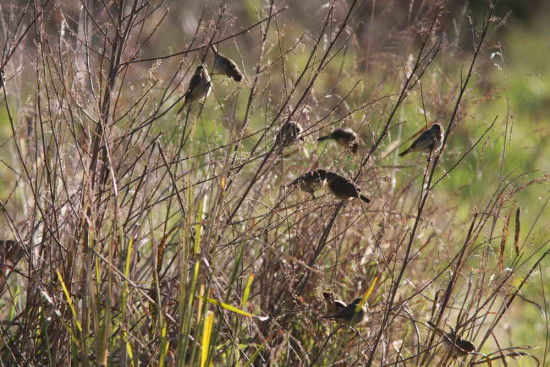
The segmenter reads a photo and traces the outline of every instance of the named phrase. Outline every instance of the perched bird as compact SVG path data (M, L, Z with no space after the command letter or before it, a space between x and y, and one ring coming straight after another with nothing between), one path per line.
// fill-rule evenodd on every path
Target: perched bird
M4 84L4 70L2 69L0 69L0 88L3 88Z
M359 324L363 320L365 316L365 311L363 307L359 307L359 303L361 302L362 298L356 298L353 302L347 305L342 309L338 312L332 315L322 317L334 320L345 325L352 326Z
M22 258L25 252L23 246L19 242L12 240L0 240L0 266L4 266L5 262L9 262L15 264Z
M211 90L211 80L209 75L204 65L200 64L197 68L189 83L188 89L184 96L184 102L178 113L186 106L192 103L207 97Z
M345 200L350 200L354 198L359 198L365 202L369 204L370 199L360 193L361 189L354 183L350 180L336 173L330 171L325 174L328 185L328 187L333 195L340 199Z
M233 79L237 82L240 82L242 79L242 73L239 69L236 63L231 59L225 56L218 52L216 48L212 44L211 48L215 56L214 63L213 67L214 71L227 76Z
M323 292L323 298L324 296L326 306L327 314L331 315L335 315L342 311L346 306L346 305L343 301L334 299L334 294L331 292Z
M399 154L400 158L404 156L411 152L425 152L429 153L438 151L441 148L443 140L443 129L441 125L436 122L431 128L424 131L421 134L412 144L408 149Z
M321 141L331 139L335 140L337 144L349 150L353 153L357 152L359 144L357 135L352 129L348 128L338 128L328 135L320 137L316 140Z
M301 190L309 193L314 196L314 192L321 188L326 182L326 171L322 169L318 169L320 170L310 171L299 177L288 185L289 187L296 186Z
M298 123L293 121L289 121L283 125L278 132L276 137L275 144L277 146L281 149L288 146L292 145L299 141L303 141L304 139L302 135L303 130L302 126Z
M439 335L443 337L445 348L447 352L453 353L453 357L462 357L467 355L476 351L476 347L469 341L462 338L456 334L455 330L451 328L451 332L447 333L439 328L432 322L428 320L428 324L435 330L435 332Z

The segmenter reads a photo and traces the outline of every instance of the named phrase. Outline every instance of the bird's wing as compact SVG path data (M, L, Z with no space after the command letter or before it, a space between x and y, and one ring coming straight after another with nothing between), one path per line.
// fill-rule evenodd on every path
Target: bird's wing
M275 145L284 144L287 139L288 133L288 128L289 128L287 124L286 124L282 126L277 133L275 140ZM299 179L301 178L303 177L299 177Z
M356 309L357 305L358 304L353 303L346 305L341 311L336 314L334 318L344 318L352 316L356 313Z
M186 94L188 95L198 87L201 82L202 77L201 77L200 73L195 73L192 77L189 83L188 89Z
M331 133L333 139L353 139L353 135L354 135L352 131L347 129L344 129L340 128L342 129L337 129Z
M434 141L431 130L425 130L413 143L410 149L415 150L423 150L427 148L431 148L433 146L434 142Z
M342 178L340 182L340 186L342 189L343 193L351 197L356 197L360 191L360 190L355 184L350 181L346 179Z
M345 309L346 305L345 302L344 302L340 300L334 300L333 302L336 308L336 310L341 310Z

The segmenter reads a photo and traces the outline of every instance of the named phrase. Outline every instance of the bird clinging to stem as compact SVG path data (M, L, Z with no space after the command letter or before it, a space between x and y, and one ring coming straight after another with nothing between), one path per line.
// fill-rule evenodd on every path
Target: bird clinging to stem
M356 153L358 149L359 145L358 138L357 134L350 128L338 128L332 132L328 135L320 137L316 140L321 141L331 139L336 141L337 144L352 152L352 153Z
M411 152L419 152L434 153L441 149L442 144L443 140L443 128L439 123L435 123L428 129L424 130L418 138L414 140L410 147L398 155L401 157L403 157Z
M306 173L299 177L288 185L289 187L296 186L302 191L310 193L314 197L314 193L322 187L326 182L326 171L322 169L311 171Z
M330 171L325 174L329 190L336 197L343 200L350 200L354 198L358 198L362 200L367 203L371 201L369 198L361 194L361 189L352 181L336 173Z
M462 357L468 354L476 352L476 347L469 341L462 338L456 334L455 330L451 328L451 332L446 332L437 327L432 321L428 321L428 325L432 327L437 334L443 337L444 346L447 351L448 352L452 353L453 357Z
M211 79L206 68L204 64L199 64L196 69L195 72L190 81L187 91L184 96L184 102L182 106L179 110L177 114L178 114L188 105L192 103L207 97L211 90Z
M214 54L214 61L213 68L215 72L225 75L231 78L237 82L241 82L242 78L242 73L235 62L231 59L220 53L218 51L214 45L212 45L211 48Z
M287 121L280 129L277 134L275 141L275 145L281 150L285 147L292 145L299 141L303 141L304 139L302 135L303 130L302 126L298 123L293 121Z

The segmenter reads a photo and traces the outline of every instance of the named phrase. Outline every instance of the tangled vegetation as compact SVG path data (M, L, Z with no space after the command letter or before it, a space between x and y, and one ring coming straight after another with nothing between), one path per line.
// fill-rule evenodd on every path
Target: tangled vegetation
M468 2L345 0L310 1L174 2L163 0L89 1L25 0L0 4L1 45L0 170L2 215L0 364L10 366L462 366L485 365L550 366L547 291L549 242L548 127L528 120L545 106L518 90L525 79L544 90L544 78L516 68L516 55L532 38L524 36L513 50L504 46L515 41L508 28L508 2L470 8ZM360 317L340 313L351 302ZM314 181L306 187L301 182L305 175ZM398 155L412 145L411 154Z

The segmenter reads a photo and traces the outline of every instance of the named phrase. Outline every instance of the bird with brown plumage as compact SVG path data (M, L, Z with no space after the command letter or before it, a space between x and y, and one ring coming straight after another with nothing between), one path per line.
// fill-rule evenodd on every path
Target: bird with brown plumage
M177 113L178 114L188 105L192 103L200 100L206 98L209 94L211 90L211 80L205 65L201 64L197 66L194 74L191 79L187 90L184 96L184 102L182 106Z
M428 320L428 325L432 327L436 333L443 338L444 347L447 352L452 354L453 357L462 357L472 353L476 352L476 348L470 341L463 339L457 335L455 330L451 328L451 331L447 333L443 330L439 328L432 322Z
M433 153L437 152L441 148L443 141L443 135L444 131L441 125L435 122L430 128L423 131L418 138L414 140L410 147L398 155L401 157L403 157L412 152L416 152Z
M235 62L228 57L218 52L218 51L214 45L212 45L211 48L214 54L214 61L213 68L216 73L222 74L231 78L237 82L241 82L242 78L242 73Z
M317 169L319 170L310 171L304 174L286 186L291 187L296 186L301 190L310 193L315 198L314 192L318 190L323 187L326 182L326 171L322 169Z
M302 126L298 123L294 121L287 121L280 129L277 133L275 140L275 146L281 150L285 147L291 146L299 141L305 140L302 134L303 130Z
M359 146L358 137L356 133L352 129L348 128L338 128L332 132L328 135L320 137L316 140L320 141L329 140L333 140L339 145L355 154L357 151Z
M328 187L332 194L339 199L344 200L351 200L354 198L358 198L367 203L371 201L369 198L361 194L361 188L352 181L336 173L328 171L329 172L325 171L324 175L325 175Z

